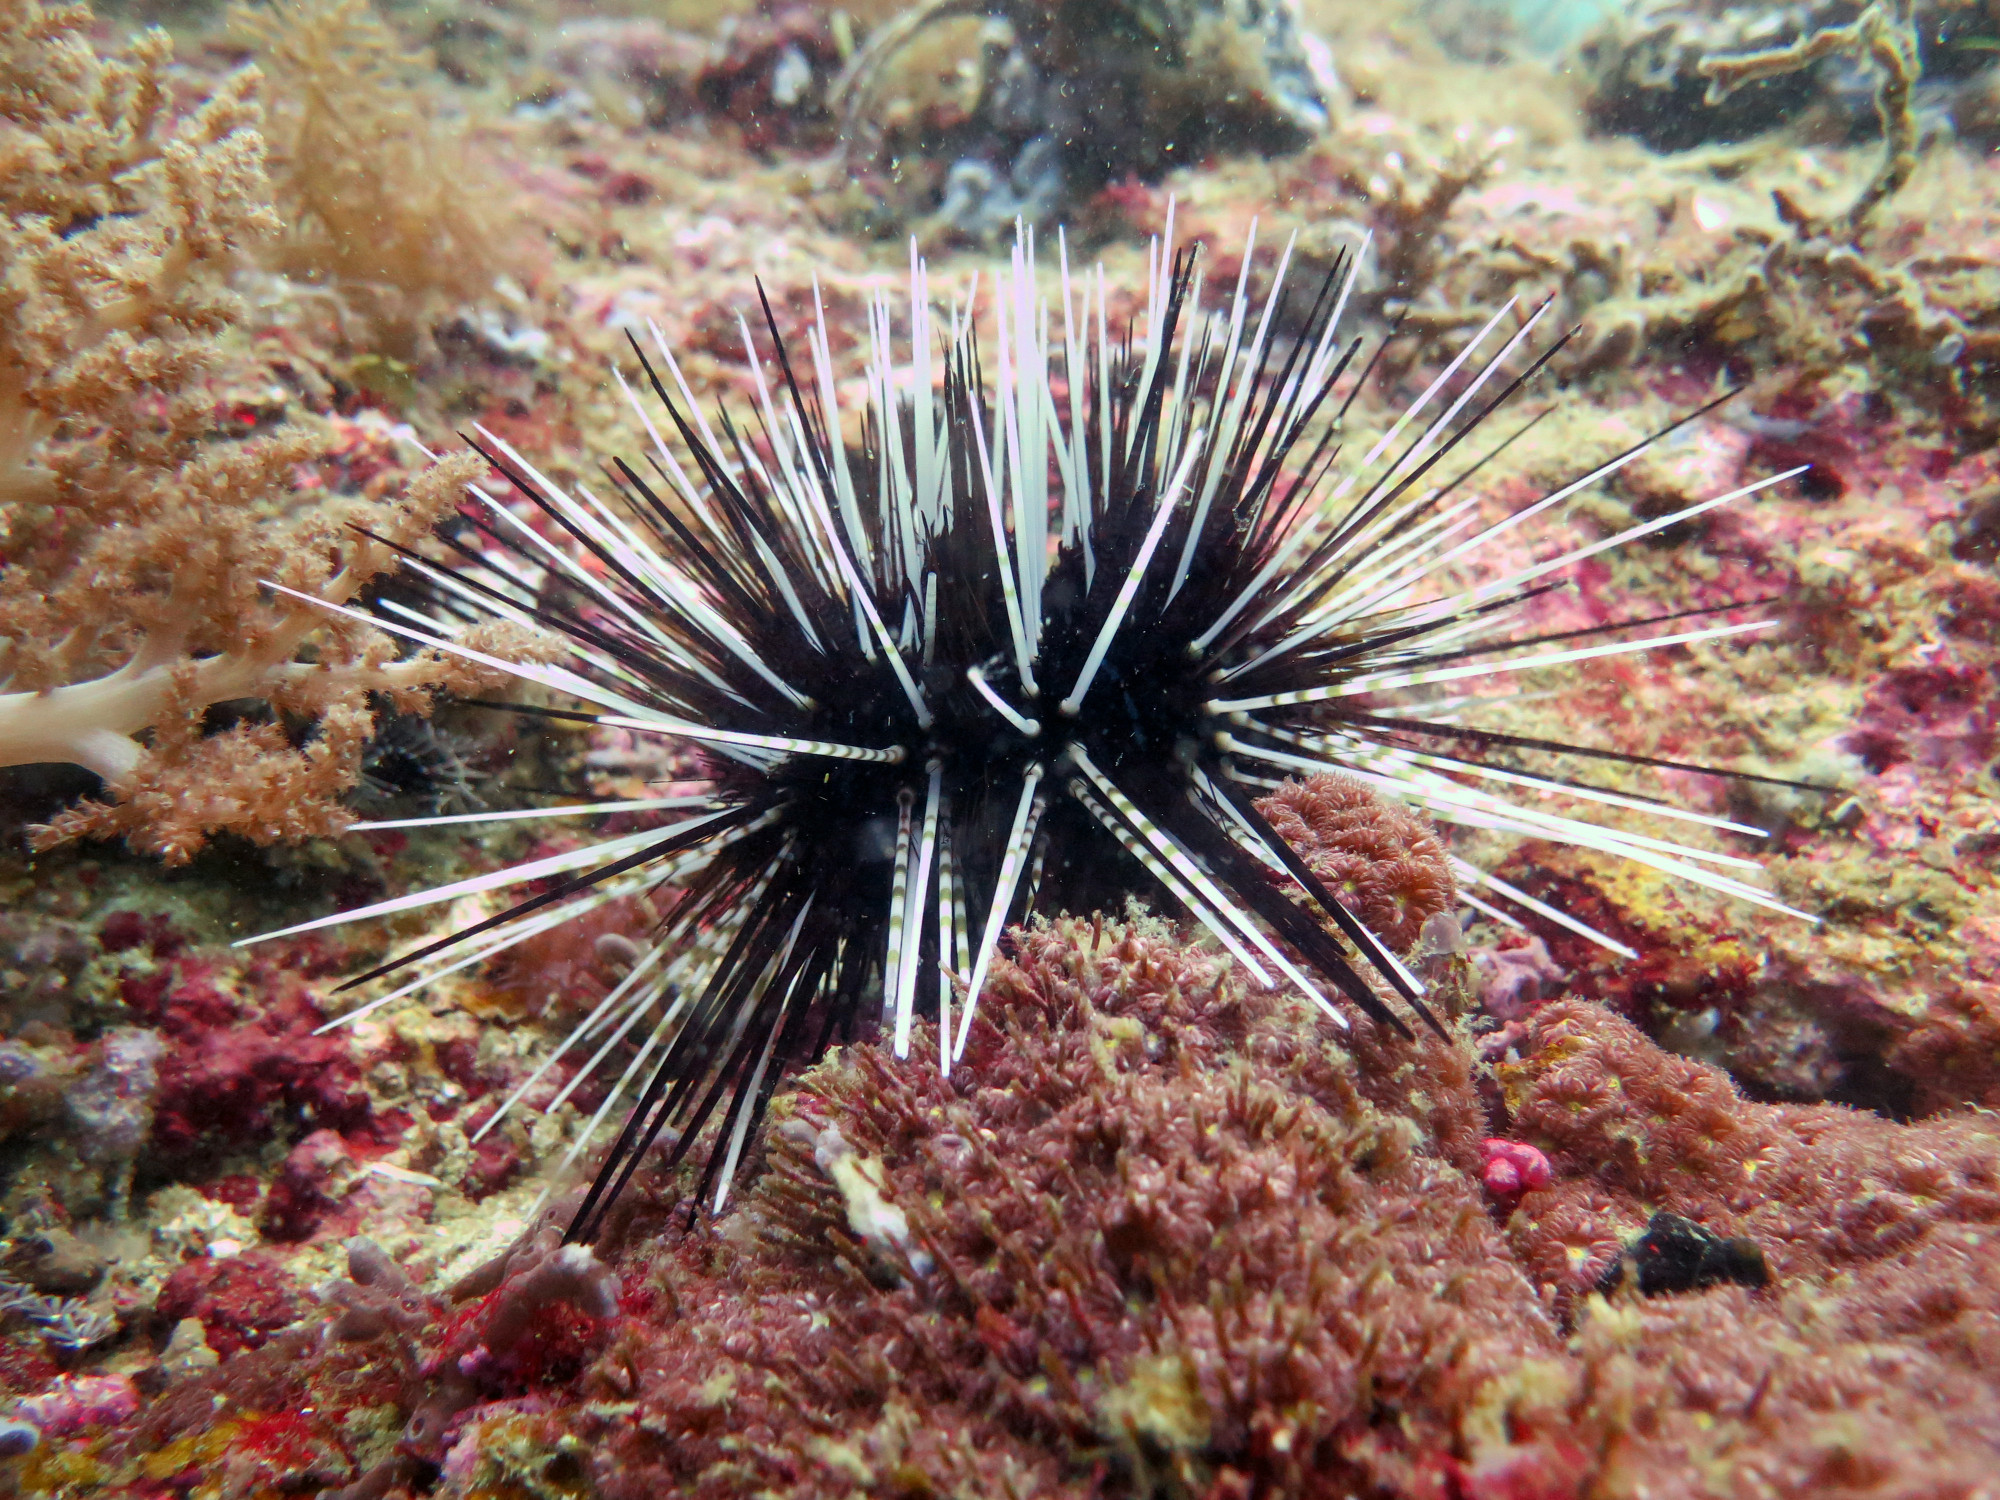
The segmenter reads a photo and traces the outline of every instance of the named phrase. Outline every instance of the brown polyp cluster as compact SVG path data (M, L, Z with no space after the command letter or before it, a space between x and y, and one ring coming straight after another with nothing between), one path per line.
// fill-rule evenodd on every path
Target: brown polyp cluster
M1557 1171L1552 1185L1528 1194L1506 1228L1517 1257L1582 1325L1575 1344L1588 1364L1624 1383L1617 1399L1653 1430L1613 1467L1627 1478L1664 1475L1658 1455L1685 1441L1684 1463L1716 1466L1690 1494L1972 1494L1995 1460L1991 1424L2000 1408L1991 1373L2000 1343L2000 1265L1990 1253L1991 1228L2000 1221L2000 1132L1985 1113L1954 1113L1909 1126L1838 1106L1764 1106L1741 1099L1718 1068L1660 1052L1634 1027L1592 1004L1559 1000L1536 1013L1520 1060L1501 1069L1512 1134L1544 1146ZM1583 1298L1616 1250L1662 1208L1758 1245L1775 1286L1763 1294L1730 1288L1593 1312Z
M1556 1329L1515 1267L1472 1179L1451 1165L1418 1124L1443 1110L1476 1119L1467 1047L1363 1040L1383 1067L1365 1066L1290 1001L1244 992L1222 962L1175 944L1165 932L1066 921L1019 936L1018 964L999 969L962 1069L951 1079L872 1047L855 1047L809 1073L768 1136L766 1172L721 1237L655 1241L655 1312L619 1340L593 1377L636 1406L631 1417L582 1427L602 1495L850 1494L864 1476L903 1476L911 1493L1079 1495L1090 1493L1329 1494L1418 1483L1503 1369L1560 1350ZM623 1236L635 1242L650 1212L635 1198Z
M678 1232L638 1201L625 1224L626 1253L650 1256L653 1304L618 1335L585 1391L635 1405L557 1422L593 1453L591 1479L604 1496L886 1493L1503 1497L1969 1494L1992 1462L2000 1270L1976 1236L2000 1214L2000 1135L1976 1116L1906 1126L1838 1107L1763 1107L1741 1099L1718 1070L1667 1055L1600 1007L1556 1001L1539 1012L1504 1080L1511 1136L1548 1150L1556 1180L1527 1192L1503 1226L1445 1140L1481 1116L1466 1047L1407 1046L1358 1027L1348 1044L1279 1001L1240 992L1213 961L1152 934L1063 923L1025 935L990 999L1003 1030L978 1028L959 1081L868 1045L828 1060L778 1110L763 1178L720 1234ZM1775 1283L1603 1300L1588 1290L1661 1208L1762 1248Z
M1213 962L1152 934L1065 923L1026 935L991 999L1007 1030L978 1032L960 1083L867 1046L825 1063L779 1111L764 1178L722 1235L651 1239L655 1308L624 1330L590 1381L637 1406L631 1418L561 1424L596 1450L591 1477L604 1495L897 1493L1516 1496L1966 1494L1992 1458L1993 1359L2000 1273L1972 1235L2000 1213L2000 1137L1974 1117L1908 1127L1840 1108L1763 1107L1742 1100L1717 1070L1669 1056L1599 1007L1559 1001L1541 1011L1505 1081L1513 1136L1547 1148L1557 1180L1528 1193L1500 1233L1440 1126L1480 1118L1465 1048L1408 1047L1359 1027L1349 1050L1281 1003L1238 991ZM1763 1247L1776 1284L1650 1297L1588 1295L1604 1264L1663 1207Z
M1383 940L1400 953L1415 945L1428 917L1451 908L1456 894L1445 848L1428 819L1379 798L1358 778L1323 772L1304 780L1291 779L1257 804L1260 811L1330 889Z
M1936 982L1930 1005L1886 1055L1890 1068L1915 1084L1913 1103L1924 1113L1963 1103L1975 1103L1986 1109L2000 1108L2000 985L1971 978L1950 977Z
M1587 1286L1601 1263L1565 1257L1540 1231L1545 1223L1561 1241L1615 1242L1661 1207L1696 1220L1721 1235L1749 1237L1761 1246L1778 1283L1870 1268L1890 1276L1905 1252L1970 1226L2000 1224L2000 1133L1984 1114L1947 1114L1911 1126L1840 1106L1761 1105L1742 1099L1719 1068L1663 1053L1632 1026L1592 1004L1557 1000L1536 1013L1522 1059L1499 1070L1515 1135L1543 1146L1558 1169L1558 1182L1526 1199L1510 1230L1521 1253L1549 1285Z

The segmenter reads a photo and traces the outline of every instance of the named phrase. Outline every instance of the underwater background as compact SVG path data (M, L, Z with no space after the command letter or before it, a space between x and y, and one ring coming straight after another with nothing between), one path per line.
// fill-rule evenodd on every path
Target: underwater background
M1595 1496L2000 1496L2000 58L1996 1L864 0L375 0L0 0L0 1490L28 1496L345 1497L1284 1495L1554 1500ZM449 537L467 482L499 483L461 438L479 428L571 486L651 441L612 379L657 324L697 405L751 408L739 316L806 346L821 314L842 390L864 387L871 306L923 255L940 304L1009 256L1019 223L1106 276L1113 329L1137 316L1168 217L1220 296L1288 251L1304 288L1359 255L1349 319L1374 353L1346 421L1371 442L1511 298L1563 335L1522 431L1478 471L1479 515L1492 520L1665 432L1498 562L1590 543L1790 470L1794 478L1594 557L1527 618L1542 635L1759 600L1773 630L1540 669L1467 709L1496 733L1746 771L1762 782L1621 764L1590 773L1764 835L1687 834L1701 850L1754 858L1787 915L1586 847L1459 827L1445 841L1503 885L1418 911L1397 940L1447 1024L1412 1040L1254 984L1170 901L1038 919L1004 940L963 1069L862 1034L779 1083L722 1213L691 1206L703 1155L648 1157L588 1250L558 1241L619 1116L589 1131L638 1038L549 1057L634 968L673 891L624 895L340 1026L351 975L502 909L490 892L239 948L238 940L628 835L645 820L444 822L498 810L639 799L702 774L679 742L485 708L501 678L292 601L423 607L397 553ZM1378 809L1348 824L1309 810L1297 841L1359 911L1412 904L1432 830ZM543 650L527 630L480 638L501 655Z

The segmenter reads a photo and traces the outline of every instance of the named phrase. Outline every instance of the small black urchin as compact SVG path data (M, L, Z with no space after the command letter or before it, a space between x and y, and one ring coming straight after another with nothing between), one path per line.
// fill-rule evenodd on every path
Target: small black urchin
M874 299L865 411L844 433L822 309L801 366L763 303L768 353L741 327L757 397L752 427L702 416L660 334L634 353L678 444L666 442L647 403L619 381L654 442L644 468L615 464L616 502L562 490L490 433L478 447L519 494L514 506L476 489L473 531L408 564L434 591L429 616L398 606L377 622L409 639L506 669L586 707L543 711L697 743L709 778L696 792L563 811L672 812L675 822L305 926L359 918L538 880L544 891L358 977L420 971L370 1008L636 888L671 889L675 902L649 950L559 1050L595 1045L579 1079L625 1044L632 1056L581 1145L617 1098L638 1097L569 1234L587 1240L653 1140L671 1124L682 1153L719 1109L723 1123L699 1193L719 1204L778 1079L878 1012L902 1056L919 1012L936 1017L942 1068L964 1048L1001 930L1029 910L1101 910L1142 892L1198 920L1255 980L1292 983L1345 1025L1327 991L1408 1035L1387 994L1435 1027L1419 982L1274 833L1252 800L1291 774L1340 769L1440 820L1601 848L1771 907L1774 899L1724 871L1753 862L1547 811L1550 794L1755 834L1759 831L1589 782L1489 763L1486 751L1570 752L1662 768L1673 763L1462 727L1459 700L1411 697L1417 689L1528 667L1764 629L1768 620L1628 637L1668 615L1554 637L1507 638L1510 613L1585 558L1776 482L1771 479L1475 585L1442 584L1452 565L1628 463L1644 444L1496 524L1478 524L1469 439L1548 362L1522 356L1543 314L1502 309L1363 456L1342 455L1340 419L1368 374L1337 332L1356 266L1338 264L1302 308L1286 301L1286 249L1261 308L1248 295L1255 236L1229 302L1204 312L1194 252L1173 253L1170 219L1137 329L1112 337L1103 272L1073 282L1065 254L1052 314L1025 234L981 307L977 287L937 325L925 265L912 252L907 364L892 361L890 300ZM456 620L499 617L556 631L573 651L569 666L497 661L453 640ZM1592 937L1582 924L1459 862L1460 876ZM981 360L973 315L991 329L992 363Z

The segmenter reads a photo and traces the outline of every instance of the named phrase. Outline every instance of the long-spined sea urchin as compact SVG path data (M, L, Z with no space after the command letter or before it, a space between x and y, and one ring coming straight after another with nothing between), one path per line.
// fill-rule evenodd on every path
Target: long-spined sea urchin
M765 1102L786 1069L851 1031L876 995L899 1056L920 1010L937 1015L941 1068L964 1049L1003 927L1026 908L1091 910L1133 891L1164 892L1260 982L1289 981L1345 1026L1330 994L1407 1033L1395 1002L1432 1024L1420 983L1274 832L1252 799L1289 774L1337 768L1441 821L1589 846L1769 907L1787 908L1730 872L1755 862L1546 811L1547 793L1753 835L1759 830L1590 782L1493 763L1493 750L1574 753L1656 768L1708 768L1464 726L1451 703L1408 701L1406 690L1761 630L1766 620L1627 634L1702 610L1510 639L1515 610L1579 562L1790 477L1771 478L1468 586L1449 570L1626 465L1643 443L1498 521L1480 525L1468 440L1549 361L1526 354L1547 310L1500 309L1357 460L1342 455L1339 422L1368 374L1338 331L1358 263L1336 265L1301 316L1286 300L1287 247L1260 308L1249 295L1255 231L1229 301L1204 313L1194 251L1174 252L1170 215L1137 329L1113 338L1103 270L1044 288L1024 234L984 304L995 372L979 356L977 287L938 322L925 263L911 253L907 364L893 360L890 298L871 300L865 409L844 429L822 305L800 368L763 302L764 349L739 319L756 399L754 433L702 414L658 328L634 354L678 445L622 376L618 384L652 440L646 471L619 460L609 477L619 499L563 490L490 432L477 445L560 545L491 493L475 488L472 531L406 563L434 592L431 614L391 603L374 622L407 639L503 669L585 708L535 710L698 744L708 779L691 792L581 807L404 820L429 824L626 811L678 820L285 930L297 932L539 881L546 889L351 980L416 971L367 1010L639 887L678 893L649 949L551 1057L594 1043L579 1080L633 1036L631 1061L575 1149L635 1087L638 1098L570 1232L584 1239L669 1122L684 1152L716 1109L725 1111L703 1183L718 1207ZM454 641L455 621L493 617L540 625L567 639L569 666L495 660ZM1499 899L1617 947L1576 920L1459 861L1459 876Z

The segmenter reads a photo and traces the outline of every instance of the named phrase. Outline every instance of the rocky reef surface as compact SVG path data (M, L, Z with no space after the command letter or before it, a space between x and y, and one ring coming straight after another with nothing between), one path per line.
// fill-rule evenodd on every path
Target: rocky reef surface
M344 977L484 906L239 950L238 937L575 843L574 831L337 833L349 818L632 793L686 769L648 745L412 697L423 676L348 638L285 659L343 669L339 746L313 725L331 701L291 687L167 707L129 733L175 787L228 791L210 806L34 764L0 786L0 1485L31 1496L453 1496L1270 1494L1450 1497L1984 1495L2000 1462L2000 810L2000 459L2000 189L1976 110L1995 73L1977 7L1922 8L1906 98L1860 31L1732 93L1742 118L1681 109L1713 66L1861 24L1863 7L1657 8L1581 34L1567 70L1437 6L1126 4L1085 74L1071 6L817 7L367 6L308 0L251 16L171 7L176 44L118 107L226 157L227 174L118 177L172 246L172 203L234 193L184 221L257 224L258 247L204 243L188 275L124 246L89 296L171 283L172 297L114 329L38 284L8 283L7 334L80 390L117 389L92 426L2 381L8 566L80 578L79 514L20 478L134 454L149 525L184 462L244 537L334 539L355 505L393 506L433 448L476 419L568 482L642 443L605 374L656 320L699 396L742 400L736 320L760 277L788 334L823 300L842 378L859 378L867 306L923 239L937 284L962 284L1015 213L1060 220L1133 311L1170 197L1215 289L1233 285L1254 216L1253 283L1292 234L1295 275L1368 241L1357 330L1393 337L1352 417L1364 442L1511 296L1574 327L1536 425L1481 472L1490 520L1732 387L1736 397L1571 505L1543 540L1580 542L1801 464L1802 479L1610 555L1524 617L1524 634L1756 596L1781 625L1758 639L1575 665L1475 707L1482 725L1833 785L1832 795L1596 767L1600 780L1769 830L1752 852L1811 924L1710 896L1588 852L1484 839L1457 848L1635 952L1627 960L1552 925L1466 920L1426 970L1455 1013L1447 1040L1339 1032L1155 917L1111 912L1016 933L960 1074L849 1045L783 1089L726 1213L690 1213L687 1175L647 1168L591 1252L554 1243L578 1180L557 1170L602 1094L560 1061L498 1128L481 1127L624 968L652 912L624 903L334 1031ZM1046 179L1020 173L1064 89L1174 69L1192 94L1133 83L1192 119L1211 84L1237 100L1212 136L1130 116ZM86 230L139 222L92 178L63 239L22 173L95 173L4 89L7 130L11 240L74 272ZM9 613L43 678L112 670L161 617L72 593L59 620ZM116 386L16 334L36 297L152 373ZM257 609L256 556L202 564L229 609ZM99 589L113 603L173 597L141 557ZM120 55L123 14L67 23L96 57ZM232 641L221 612L175 644L196 664ZM31 826L130 838L30 851ZM408 153L369 157L367 121L395 121Z
M895 1493L1304 1495L1975 1494L1992 1467L2000 1134L1962 1112L1904 1125L1835 1105L1756 1105L1712 1065L1670 1055L1596 1002L1544 1002L1506 1043L1340 1033L1300 1004L1256 993L1161 925L1070 921L1021 934L957 1081L870 1043L839 1049L779 1099L741 1204L716 1221L689 1215L679 1174L642 1176L594 1250L555 1245L559 1202L506 1252L463 1275L441 1268L465 1211L437 1211L488 1189L477 1170L370 1177L330 1127L291 1149L279 1179L225 1227L268 1248L197 1247L151 1299L152 1354L66 1372L16 1353L6 1372L41 1440L12 1471L25 1493L252 1494L317 1487L336 1495Z

